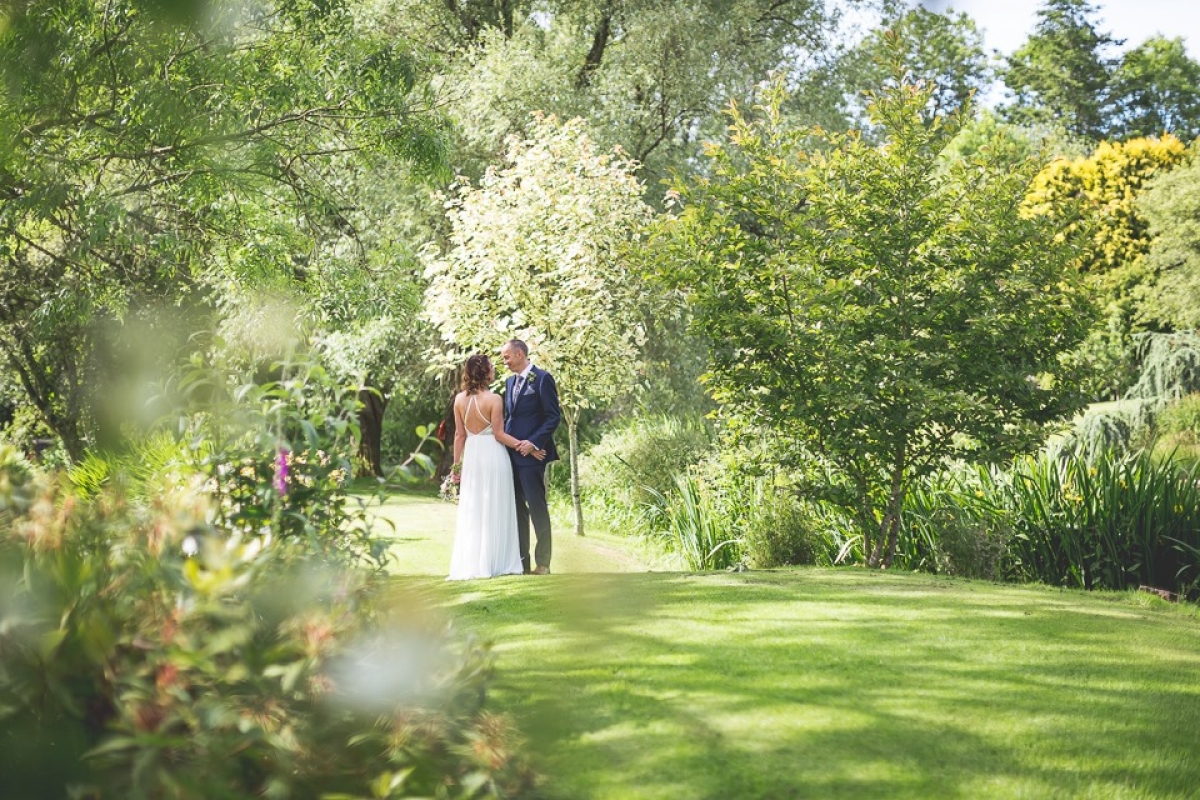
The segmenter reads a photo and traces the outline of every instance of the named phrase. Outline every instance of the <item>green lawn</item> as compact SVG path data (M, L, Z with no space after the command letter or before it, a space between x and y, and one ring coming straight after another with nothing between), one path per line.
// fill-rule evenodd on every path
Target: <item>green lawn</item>
M1186 798L1200 792L1200 619L1194 607L1172 607L1150 596L1101 595L845 569L703 574L615 572L629 563L594 564L592 572L567 567L551 575L453 584L422 575L432 549L397 582L420 590L461 625L495 643L498 670L491 705L513 716L529 739L527 748L545 779L541 792L548 798L977 798ZM442 549L454 509L406 500L398 509ZM564 552L588 554L573 537L564 536Z
M396 562L393 568L400 575L445 575L449 565L457 506L432 498L427 494L395 493L381 506L373 506L373 512L389 521L395 530L390 535L395 543L391 549ZM554 546L552 569L556 573L610 572L643 571L646 567L645 562L631 552L627 542L603 530L597 530L582 538L573 535L573 526L567 519L556 517L554 521Z

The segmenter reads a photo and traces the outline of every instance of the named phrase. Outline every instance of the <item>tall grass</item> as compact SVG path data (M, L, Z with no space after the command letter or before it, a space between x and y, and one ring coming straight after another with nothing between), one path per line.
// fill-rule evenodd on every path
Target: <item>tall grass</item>
M757 569L794 565L833 565L853 562L861 558L861 537L843 510L802 497L784 475L743 475L727 472L695 470L676 477L674 490L668 493L653 492L655 500L647 505L642 518L645 534L658 540L669 551L679 556L687 568L695 570L721 569L743 564Z
M729 522L729 514L718 493L692 475L684 474L675 477L675 491L669 496L647 486L656 501L648 506L650 510L648 521L670 550L678 554L688 569L700 571L722 569L738 564L740 560L739 542Z
M1155 458L1148 451L1126 454L1108 451L1090 459L1078 454L1056 459L1045 455L1018 459L1006 469L966 467L931 478L912 492L906 504L899 564L905 567L1090 589L1121 589L1146 585L1194 596L1200 585L1200 495L1195 468L1187 468L1175 460ZM962 567L975 557L975 568ZM953 565L957 546L960 567Z
M1200 577L1195 552L1200 545L1200 491L1195 469L1184 468L1173 459L1155 459L1147 451L1126 455L1111 452L1090 460L1076 457L1067 459L1029 458L1016 462L1008 480L995 481L995 490L1010 510L1015 534L1009 546L1009 569L1015 578L1076 587L1122 589L1143 584L1185 593L1193 591Z
M1009 512L993 489L992 476L987 469L964 467L935 474L913 488L907 496L902 511L903 527L895 563L902 568L976 578L999 579L1003 577L1004 562L1012 532Z
M1128 454L1117 448L1060 450L1018 459L1003 467L961 465L926 478L910 491L903 508L896 568L1091 589L1123 589L1145 585L1200 598L1200 466L1172 456L1160 457L1145 449ZM744 561L755 568L804 563L824 565L861 561L860 529L844 511L805 492L806 482L779 469L766 474L739 466L772 462L761 454L733 461L710 458L694 464L705 438L675 421L627 428L594 461L605 481L597 481L596 497L611 527L657 543L691 570L721 569ZM633 471L622 453L639 449L657 453L650 471ZM679 441L688 441L687 458L672 464L656 448Z

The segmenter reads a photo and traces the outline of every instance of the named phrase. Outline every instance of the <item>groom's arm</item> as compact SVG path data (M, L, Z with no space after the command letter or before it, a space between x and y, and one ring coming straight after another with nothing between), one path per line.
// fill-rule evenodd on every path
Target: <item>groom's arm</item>
M539 383L539 391L543 412L543 419L541 425L528 438L539 450L546 450L549 446L551 438L561 419L561 411L556 384L550 373L542 373L542 377Z

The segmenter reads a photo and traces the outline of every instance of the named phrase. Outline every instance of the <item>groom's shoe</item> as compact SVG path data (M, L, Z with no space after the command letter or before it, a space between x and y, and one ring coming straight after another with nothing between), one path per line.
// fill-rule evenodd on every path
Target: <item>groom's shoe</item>
M548 567L538 565L532 572L532 574L539 575L546 575L550 574L550 570Z

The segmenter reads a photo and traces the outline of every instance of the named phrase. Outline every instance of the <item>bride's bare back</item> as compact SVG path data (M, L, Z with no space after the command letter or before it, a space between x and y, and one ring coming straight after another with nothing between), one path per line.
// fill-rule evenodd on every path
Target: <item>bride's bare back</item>
M467 433L477 435L486 431L490 427L497 440L506 447L514 447L518 440L504 432L502 397L490 391L482 391L472 394L462 390L455 398L454 406L456 421L456 431L462 431L464 438Z

